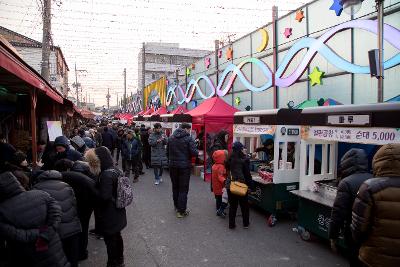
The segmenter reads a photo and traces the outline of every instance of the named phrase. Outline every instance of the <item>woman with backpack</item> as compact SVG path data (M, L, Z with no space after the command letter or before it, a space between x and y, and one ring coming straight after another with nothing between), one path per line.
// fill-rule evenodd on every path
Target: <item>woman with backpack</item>
M85 154L85 159L89 164L91 172L98 177L97 187L98 193L98 199L95 206L95 228L100 234L104 236L104 240L106 245L108 258L107 267L120 267L124 266L123 243L121 232L127 225L126 212L125 208L117 208L116 204L117 194L118 178L123 174L114 166L114 162L110 152L106 147L102 146L94 149L89 149Z

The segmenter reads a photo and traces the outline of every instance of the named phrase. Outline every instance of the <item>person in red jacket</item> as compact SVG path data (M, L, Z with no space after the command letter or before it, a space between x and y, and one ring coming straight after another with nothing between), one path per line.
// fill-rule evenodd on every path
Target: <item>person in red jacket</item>
M217 215L224 218L226 216L225 211L227 204L222 202L223 189L225 186L225 182L227 174L225 167L225 161L228 154L227 150L217 150L212 155L214 163L212 167L212 186L216 201L216 205Z

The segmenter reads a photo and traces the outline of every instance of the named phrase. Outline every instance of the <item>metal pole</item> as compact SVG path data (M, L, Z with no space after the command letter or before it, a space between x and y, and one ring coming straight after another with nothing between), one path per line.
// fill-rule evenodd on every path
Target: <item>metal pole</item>
M383 37L384 31L383 27L384 21L383 4L383 0L376 0L377 15L378 23L378 48L379 66L378 87L378 103L383 102L383 94L384 80L383 82L384 76L384 70L383 63L384 59L383 52Z
M277 36L277 26L276 22L278 18L278 9L277 5L272 7L272 11L273 39L273 81L274 87L273 85L274 104L274 108L278 108L278 90L276 85L275 84L275 75L277 67L277 55L278 51Z
M76 62L75 64L75 74L76 82L75 80L76 95L76 104L79 109L79 94L78 90L79 86L78 87L77 73Z
M42 57L41 74L43 78L47 81L50 81L49 61L50 53L50 43L51 21L51 0L44 0L43 5L43 26L42 47Z
M124 68L124 104L123 102L124 107L124 111L126 111L127 100L126 97L126 68Z
M31 104L31 124L32 144L32 163L35 168L37 165L37 138L36 119L36 115L37 97L37 93L36 88L32 88L32 90L30 94Z
M216 73L216 84L218 87L219 79L219 62L218 58L219 44L219 40L215 40L215 57Z

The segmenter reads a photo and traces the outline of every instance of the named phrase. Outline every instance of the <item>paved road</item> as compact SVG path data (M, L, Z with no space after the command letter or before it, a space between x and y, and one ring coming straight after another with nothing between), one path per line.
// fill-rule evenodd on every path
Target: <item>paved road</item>
M172 266L176 267L185 266L302 266L312 267L348 266L342 257L335 254L330 251L327 244L318 242L303 242L292 229L297 224L293 221L285 220L281 221L273 228L268 227L263 213L254 209L250 210L250 228L246 230L241 227L241 217L237 218L237 227L234 231L228 229L227 219L222 219L215 216L215 202L208 183L204 183L200 178L192 176L191 180L188 205L191 211L190 216L184 219L177 219L173 207L171 197L171 186L168 173L164 173L164 183L158 186L153 185L152 170L147 170L138 183L134 184L135 194L134 204L127 208L128 220L128 225L123 232L125 250L126 266ZM104 242L90 236L89 245L89 259L81 263L81 267L101 267L106 265L106 252Z

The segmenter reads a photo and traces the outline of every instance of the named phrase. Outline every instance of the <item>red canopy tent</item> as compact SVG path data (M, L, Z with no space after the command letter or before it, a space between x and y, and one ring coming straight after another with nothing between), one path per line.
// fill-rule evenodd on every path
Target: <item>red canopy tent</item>
M162 107L152 113L151 115L160 115L167 114L168 112L168 111L166 107Z
M203 132L203 135L206 154L203 150L204 160L205 180L209 180L211 176L211 160L207 160L212 155L208 155L207 151L209 152L213 145L215 137L220 131L224 130L229 133L229 138L228 143L230 148L232 143L233 131L234 113L238 111L238 110L225 102L225 101L218 97L214 97L204 101L204 102L194 109L186 113L192 116L192 128L197 131L197 133Z
M150 115L155 111L153 110L155 109L151 108L149 109L142 114L140 115L144 116L146 115Z
M170 114L181 114L186 113L189 111L183 106L178 106L177 108L170 112Z

